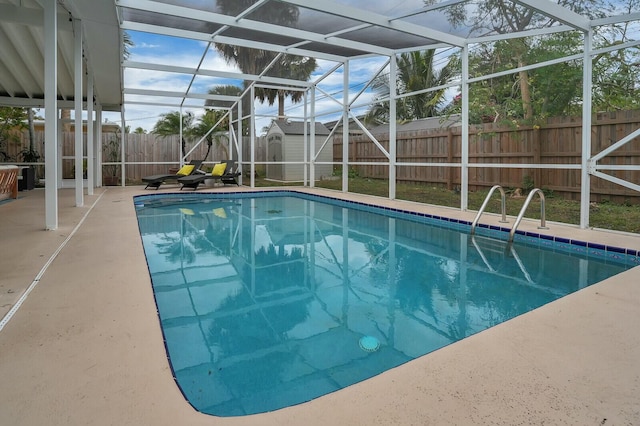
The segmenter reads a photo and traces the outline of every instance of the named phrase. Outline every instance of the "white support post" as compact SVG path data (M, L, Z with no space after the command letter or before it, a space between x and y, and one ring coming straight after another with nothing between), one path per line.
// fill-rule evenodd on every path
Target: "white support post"
M87 127L86 131L87 143L87 154L86 152L87 160L86 159L87 167L87 195L94 195L95 181L94 177L95 163L95 142L93 120L93 94L94 84L93 75L89 73L87 84Z
M460 189L461 199L460 207L463 212L468 209L469 169L469 85L468 81L469 77L469 61L468 59L469 49L466 43L461 50L462 63L461 100L462 104L461 121L461 187Z
M74 132L75 142L74 146L75 174L75 203L76 207L82 207L84 204L83 196L84 192L83 173L83 122L82 118L83 114L83 98L82 94L83 82L83 66L82 45L83 41L82 32L82 22L78 19L73 19L74 35L74 103L75 125Z
M254 118L255 110L254 106L255 104L255 89L253 84L250 89L250 121L249 125L250 129L250 136L251 158L251 176L250 180L251 184L251 188L255 188L255 126L255 122Z
M348 60L343 63L343 113L342 117L343 123L343 145L342 154L343 158L342 163L342 192L348 192L348 176L349 172L348 167L349 145L349 64Z
M591 135L592 113L591 109L592 101L592 74L593 74L591 53L592 47L593 30L588 30L584 35L583 81L583 100L582 123L581 183L580 212L580 228L584 229L589 227L590 186L590 176L589 169L591 153Z
M57 139L56 137L57 145L57 188L59 189L64 187L63 176L63 158L65 137L64 132L65 125L68 121L62 119L61 109L56 112L57 118Z
M57 142L58 134L57 74L57 1L45 1L43 5L44 11L44 33L45 79L45 229L54 230L58 228L58 195L57 190L58 156Z
M308 115L308 104L307 93L305 92L303 96L303 100L304 104L303 109L303 123L304 127L303 132L303 186L307 186L310 178L309 173L309 168L310 150L309 146L311 138L312 126L311 122ZM309 131L307 131L307 125L309 125Z
M242 123L242 99L240 99L237 104L237 117L238 122L236 128L237 126L237 135L238 157L238 165L242 172L244 158L243 153L244 147L244 143L242 135L243 128ZM239 179L240 184L243 184L243 176L240 174ZM229 121L232 122L232 116L230 113ZM253 167L253 164L250 166Z
M397 150L397 120L396 116L397 112L396 103L397 89L396 91L397 69L397 58L394 53L390 58L390 74L389 79L390 83L389 104L389 171L388 175L389 183L389 198L392 200L396 198L396 172Z
M102 160L103 160L102 153L102 107L99 103L96 107L96 114L95 120L96 124L95 129L96 151L96 187L102 187L102 177L103 173Z
M184 164L183 152L182 148L183 134L183 111L182 106L180 106L179 113L179 163L179 167L182 167Z
M120 143L121 153L121 186L124 187L126 186L126 174L125 161L126 163L125 154L126 150L127 138L124 105L122 105L121 110L121 139ZM182 161L181 164L182 167Z
M315 109L315 85L312 85L309 90L311 127L310 134L310 186L311 188L315 187L315 180L316 171L315 164L317 156L316 149L316 137L315 126L316 122ZM306 97L305 100L306 103Z

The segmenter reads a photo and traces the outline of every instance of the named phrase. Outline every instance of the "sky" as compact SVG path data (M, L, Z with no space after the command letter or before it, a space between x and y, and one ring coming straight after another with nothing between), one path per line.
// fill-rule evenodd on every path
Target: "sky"
M195 68L202 60L202 68L211 70L241 72L234 64L229 64L218 54L213 46L207 50L207 43L199 41L133 31L128 31L134 44L130 49L129 60L159 64L176 65ZM127 69L124 76L125 88L166 90L171 91L185 91L191 83L190 92L204 94L217 84L232 84L242 87L242 81L198 76L192 83L190 75ZM141 96L125 95L125 120L132 130L141 127L149 132L163 113L179 110L172 108L133 104L132 102L145 102L148 98ZM349 68L349 99L352 100L378 71L388 58L382 57L372 57L350 61ZM366 0L340 0L346 5L392 16L402 16L420 9L424 7L424 0L390 0L383 2L372 2ZM343 70L340 68L322 81L319 88L341 100L343 96ZM257 115L269 117L258 118L256 124L257 133L260 134L263 127L268 126L277 113L277 104L271 106L257 102L255 106ZM323 94L316 92L316 114L321 114L338 109L339 105ZM301 104L294 105L288 99L285 105L285 114L293 119L302 118L304 111ZM318 60L318 67L311 77L312 82L334 67L336 63ZM368 89L357 98L356 105L369 105L374 96L372 89ZM203 113L204 101L188 100L188 105L198 105L198 108L186 108L182 111L192 111L196 117ZM317 116L317 120L321 122L333 121L340 117L338 113ZM104 114L111 121L120 122L120 113ZM440 25L448 26L445 19L436 19L436 27ZM357 114L366 112L365 106L353 112ZM175 98L166 101L177 103ZM163 101L156 97L155 101ZM366 8L362 3L366 1Z
M134 61L190 67L195 68L202 60L202 68L222 71L241 72L234 64L229 64L217 53L213 47L207 50L207 44L203 42L140 32L130 31L129 33L134 44L130 49L130 60ZM217 84L232 84L242 87L242 81L199 76L191 83L191 76L165 72L127 69L124 76L125 88L142 89L154 89L172 91L185 91L191 85L190 92L204 94ZM125 123L133 130L140 127L149 133L162 114L178 110L178 107L163 107L139 104L149 100L177 103L177 99L163 99L141 96L125 95ZM350 61L349 100L355 96L386 61L382 56ZM390 0L386 2L369 2L367 8L373 11L398 16L417 10L424 5L424 0ZM318 92L316 104L317 120L321 122L333 121L340 116L336 110L341 107L328 97ZM341 67L318 85L323 91L333 94L339 101L343 97L343 75ZM257 118L256 129L259 135L277 113L277 104L272 106L256 102L256 114L263 117ZM293 119L300 119L303 114L302 104L293 105L288 99L285 108L285 113ZM188 105L196 105L196 107L185 107L182 112L191 112L198 118L204 111L204 100L187 100ZM335 63L320 60L311 80L315 80L334 67ZM360 105L369 105L374 96L370 89L364 92L356 102ZM104 112L103 117L108 120L119 123L121 118L119 113ZM341 0L345 4L356 8L364 0ZM452 97L457 89L452 88L447 95ZM362 107L357 113L366 111L366 107ZM321 115L329 111L335 111L331 114ZM446 19L442 19L442 25L446 25Z
M202 68L217 71L241 72L234 64L228 64L212 47L207 50L207 43L147 33L129 31L134 45L130 50L130 60L149 63L195 67L203 59ZM191 83L190 93L206 94L208 90L216 85L232 84L241 87L242 81L201 76L197 76L192 83L191 75L132 69L126 69L124 76L125 88L176 91L185 91ZM155 102L165 102L177 103L176 98L161 98L136 95L125 95L125 123L133 130L140 127L149 132L163 113L178 111L178 107L166 107L134 104L131 102L144 102L153 98ZM383 56L350 61L350 100L354 97L387 60ZM333 95L337 100L342 100L343 84L343 72L341 67L322 81L319 86L323 91ZM272 106L256 101L256 114L271 116L257 119L256 128L258 135L277 113L277 103ZM321 114L341 108L338 104L325 95L318 91L316 95L316 113ZM293 119L300 118L304 115L303 104L292 104L288 98L285 107L285 114ZM334 67L337 63L318 60L318 67L312 75L311 80L317 79ZM197 108L184 108L182 112L191 111L197 117L204 112L204 101L191 99L185 103ZM355 104L369 104L374 95L370 89L360 96ZM103 117L111 121L120 122L120 113L104 113ZM323 122L334 120L340 115L335 113L327 115L320 115L317 120Z
M235 72L241 72L234 64L229 64L218 54L212 45L208 50L205 42L134 31L128 31L134 44L130 49L129 60L156 64L175 65L194 68L202 61L202 69ZM183 92L189 88L190 93L206 94L209 90L217 85L232 84L242 88L242 81L200 76L191 81L192 75L142 70L126 69L124 76L125 89L152 89ZM125 95L125 123L133 130L140 127L149 133L163 114L178 110L178 107L164 107L141 104L152 99L156 102L180 103L181 98L166 99L136 95ZM353 99L379 70L388 59L384 57L372 57L364 59L352 60L349 65L349 100ZM365 9L391 16L403 16L424 7L424 0L389 0L385 2L367 2ZM317 92L315 107L318 121L325 122L336 120L340 115L338 110L341 106L322 93ZM343 69L339 68L319 84L319 88L341 101L343 96ZM256 102L256 131L258 136L277 114L277 104L271 106ZM433 28L448 32L452 31L445 16L439 12L431 11L429 17ZM302 119L304 112L302 104L292 104L288 98L285 107L285 114L292 119ZM197 118L204 113L204 101L190 99L182 112L192 112ZM355 104L364 106L353 113L364 113L375 95L370 88L361 94ZM318 60L318 67L311 77L312 82L336 66L336 63ZM364 0L341 0L345 5L357 8L361 6ZM120 113L105 113L103 118L120 123ZM456 93L458 88L451 88L446 95L452 98ZM445 59L440 59L440 66L444 65ZM613 0L617 5L621 0ZM414 19L424 19L423 15ZM434 19L440 15L443 19Z

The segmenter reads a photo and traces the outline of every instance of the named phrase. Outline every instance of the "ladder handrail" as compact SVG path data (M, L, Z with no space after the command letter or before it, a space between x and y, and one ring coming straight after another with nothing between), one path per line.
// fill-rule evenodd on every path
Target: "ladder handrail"
M474 235L475 228L488 203L491 196L496 189L499 189L501 194L501 212L502 216L501 223L509 223L506 219L506 195L504 189L499 185L494 185L490 190L478 212L471 226L471 235Z
M511 230L508 242L511 243L513 240L516 230L520 223L523 217L525 212L531 201L536 192L539 196L541 201L541 223L538 229L549 229L546 227L545 212L545 197L543 192L540 188L535 188L530 192L521 209Z

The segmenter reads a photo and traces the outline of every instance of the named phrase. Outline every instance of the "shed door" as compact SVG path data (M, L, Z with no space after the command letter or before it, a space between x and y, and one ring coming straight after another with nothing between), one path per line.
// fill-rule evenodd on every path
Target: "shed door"
M282 161L282 142L276 139L272 139L268 145L268 161L278 162ZM267 164L267 178L279 180L283 179L283 164Z

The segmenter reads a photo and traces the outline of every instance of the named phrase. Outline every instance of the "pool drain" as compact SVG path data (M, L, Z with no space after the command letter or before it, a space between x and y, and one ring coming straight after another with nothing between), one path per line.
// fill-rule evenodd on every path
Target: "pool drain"
M359 345L362 350L366 352L374 352L378 350L380 346L378 339L372 336L362 336L359 341Z

